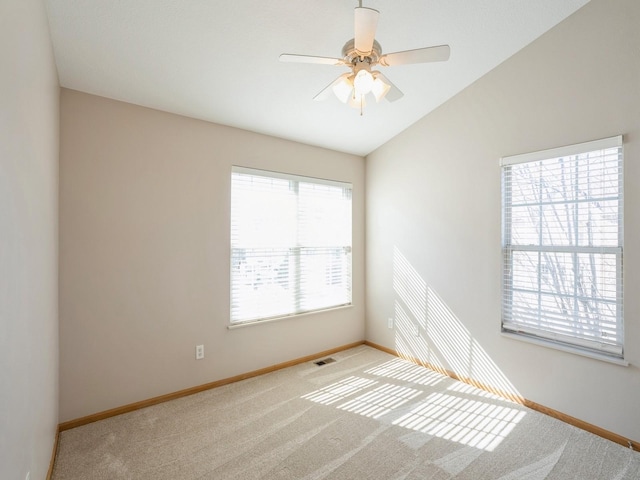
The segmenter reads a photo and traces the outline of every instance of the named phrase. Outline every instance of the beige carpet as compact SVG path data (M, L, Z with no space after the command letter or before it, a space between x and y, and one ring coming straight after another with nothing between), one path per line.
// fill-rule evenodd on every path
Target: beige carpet
M54 480L174 479L391 479L395 480L440 479L496 480L589 479L640 480L640 454L543 415L363 345L331 356L337 361L321 366L308 363L63 432L53 475Z

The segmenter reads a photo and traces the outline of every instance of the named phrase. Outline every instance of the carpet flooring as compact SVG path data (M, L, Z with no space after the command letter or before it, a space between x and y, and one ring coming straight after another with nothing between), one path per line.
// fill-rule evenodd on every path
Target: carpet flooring
M640 454L564 423L367 346L361 346L332 355L335 361L318 367L313 361L62 432L53 474L53 480L89 480L147 479L151 480L302 479L482 480L537 480L550 479L640 480Z

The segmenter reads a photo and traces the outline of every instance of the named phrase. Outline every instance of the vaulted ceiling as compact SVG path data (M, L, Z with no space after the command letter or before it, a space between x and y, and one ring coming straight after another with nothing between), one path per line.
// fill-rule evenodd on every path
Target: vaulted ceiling
M358 155L366 155L484 75L585 4L590 0L364 0L363 5L380 11L376 38L386 53L448 43L452 56L445 62L379 68L404 93L404 97L394 103L369 101L362 115L332 96L323 102L313 101L314 96L341 74L348 71L347 67L278 62L281 52L340 58L344 43L353 37L355 0L120 0L46 0L60 84L64 87L161 110Z

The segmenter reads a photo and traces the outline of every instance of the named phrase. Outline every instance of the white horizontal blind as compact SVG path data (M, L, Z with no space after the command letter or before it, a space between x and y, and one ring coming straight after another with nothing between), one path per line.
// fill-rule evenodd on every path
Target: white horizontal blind
M503 330L621 358L623 354L623 317L622 313L623 181L622 137L613 138L543 152L502 159L503 201L503 289L502 326Z
M231 323L241 323L289 315L351 304L352 188L350 184L237 167L232 169L231 247Z

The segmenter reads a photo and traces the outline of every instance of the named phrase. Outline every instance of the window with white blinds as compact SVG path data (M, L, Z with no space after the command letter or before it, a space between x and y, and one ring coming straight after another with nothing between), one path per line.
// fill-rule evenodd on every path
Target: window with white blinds
M623 359L623 260L623 169L622 136L540 152L502 158L503 279L502 331Z
M303 313L351 304L352 293L352 188L351 184L238 167L232 168L231 250L231 323L244 323Z

